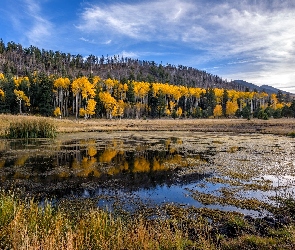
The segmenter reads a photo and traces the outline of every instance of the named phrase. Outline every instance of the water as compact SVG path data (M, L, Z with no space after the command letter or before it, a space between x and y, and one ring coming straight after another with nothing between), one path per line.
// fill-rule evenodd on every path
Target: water
M111 210L119 204L126 210L132 210L137 209L141 206L154 206L168 203L184 206L205 207L226 211L237 211L255 216L259 216L263 212L258 209L243 209L226 202L221 205L217 200L205 205L198 199L192 195L196 191L205 194L214 194L217 198L222 196L221 189L234 190L232 197L253 198L276 205L275 201L269 197L294 194L294 157L292 153L295 145L291 138L258 135L254 136L210 133L162 132L145 133L116 132L112 133L81 133L69 136L65 135L56 140L0 140L0 186L5 189L20 188L26 192L42 199L48 198L53 199L98 198L97 206ZM269 181L269 189L243 187L242 183L254 183L253 180ZM215 182L213 177L218 177L221 181Z

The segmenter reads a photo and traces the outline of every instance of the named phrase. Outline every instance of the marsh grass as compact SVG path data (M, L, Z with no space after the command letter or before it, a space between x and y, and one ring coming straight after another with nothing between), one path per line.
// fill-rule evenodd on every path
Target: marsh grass
M161 208L169 214L169 218L148 220L141 214L133 215L113 214L91 206L87 209L79 203L71 205L71 202L61 203L55 208L48 202L42 205L31 199L21 199L12 193L0 191L0 249L66 249L70 250L75 249L184 249L288 249L295 249L295 231L294 224L277 227L264 227L261 231L258 222L263 222L263 219L252 220L251 225L241 214L230 212L221 212L217 210L189 208L181 208L171 205ZM210 218L214 221L211 224L204 218Z
M40 138L52 138L56 137L57 131L56 132L56 127L53 122L49 121L44 118L39 118L41 119L34 119L30 120L18 121L11 123L10 124L7 130L6 129L5 137L12 139L19 139Z
M88 249L184 249L193 245L192 241L189 240L184 233L175 227L171 228L171 223L168 221L156 221L149 223L140 217L127 220L113 215L104 211L97 209L91 209L87 211L75 211L77 216L70 216L67 212L69 208L53 208L48 202L45 206L41 206L33 200L22 200L11 194L0 193L0 249Z

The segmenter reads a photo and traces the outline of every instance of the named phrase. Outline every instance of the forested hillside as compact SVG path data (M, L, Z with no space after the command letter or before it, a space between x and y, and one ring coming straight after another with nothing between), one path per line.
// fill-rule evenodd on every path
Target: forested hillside
M109 57L98 57L91 55L85 59L80 55L73 55L57 52L41 50L35 47L24 48L20 45L10 42L6 45L1 39L0 44L0 113L25 113L64 117L72 116L88 118L95 117L111 118L116 117L124 118L163 117L205 118L210 117L248 117L252 116L265 119L272 117L278 118L284 116L293 117L295 112L295 101L291 102L289 95L279 92L275 94L268 94L264 92L251 92L240 85L222 80L221 78L195 69L182 66L177 67L170 65L162 66L151 62L135 60L129 58Z
M82 55L73 55L56 51L49 50L49 51L32 46L23 49L22 45L12 42L8 42L7 45L0 39L0 71L6 74L11 73L14 75L24 76L34 71L48 75L53 74L59 76L65 76L70 78L74 78L83 75L87 76L92 75L99 75L102 79L112 78L120 81L129 80L169 83L175 85L182 85L190 87L199 87L203 88L214 87L240 90L244 91L245 87L236 83L227 81L215 75L189 67L180 65L176 66L168 64L166 65L159 65L154 62L137 60L129 58L124 58L118 55L97 57L99 56L90 55L86 58L83 58Z

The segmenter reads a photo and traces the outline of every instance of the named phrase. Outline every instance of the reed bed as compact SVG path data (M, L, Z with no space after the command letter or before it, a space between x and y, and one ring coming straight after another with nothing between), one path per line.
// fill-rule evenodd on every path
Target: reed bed
M0 249L48 249L56 250L65 249L69 250L74 249L171 249L185 249L193 245L180 230L171 229L171 223L166 221L160 221L150 224L139 218L126 220L113 216L109 213L95 208L87 211L70 211L53 207L49 204L42 206L32 200L20 200L11 193L6 195L2 192L0 195Z
M20 139L39 138L52 138L56 137L57 132L54 123L44 118L41 118L37 119L26 119L22 121L11 122L5 134L6 137L12 139L17 139L22 138Z
M11 192L0 191L0 249L47 249L51 250L106 249L200 249L258 249L295 249L295 228L293 223L276 227L266 225L264 219L258 219L252 222L236 214L211 210L206 208L196 211L199 215L203 214L204 217L191 218L193 208L187 210L169 205L165 207L171 218L147 220L142 215L114 214L109 213L94 207L86 209L79 203L67 203L54 207L48 203L41 205L31 199L20 199ZM209 225L205 218L211 218L215 224Z

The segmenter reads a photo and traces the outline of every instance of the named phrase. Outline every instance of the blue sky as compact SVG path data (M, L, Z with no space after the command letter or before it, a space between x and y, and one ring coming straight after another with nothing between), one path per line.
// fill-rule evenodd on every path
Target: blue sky
M43 49L87 56L91 54L99 56L110 56L117 55L153 61L158 63L189 66L215 74L229 80L240 79L259 85L266 84L291 92L295 94L295 0L289 0L152 0L122 0L118 1L88 0L1 0L0 11L0 24L1 30L0 37L5 43L12 41L19 43L26 47L33 45Z

